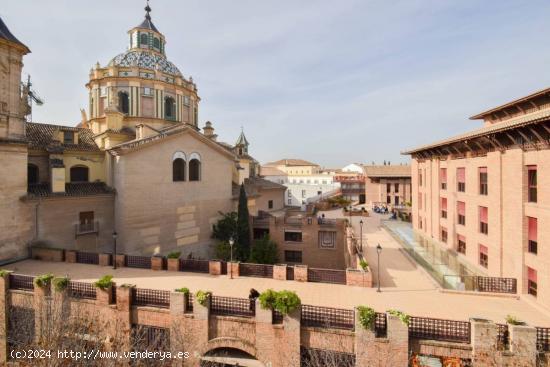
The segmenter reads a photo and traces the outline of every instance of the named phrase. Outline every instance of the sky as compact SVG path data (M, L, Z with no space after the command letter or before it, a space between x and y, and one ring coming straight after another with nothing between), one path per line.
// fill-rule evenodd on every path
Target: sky
M177 65L185 77L193 76L202 100L199 107L199 126L211 120L221 140L234 143L243 127L250 144L250 153L262 163L284 158L305 158L326 167L341 167L352 162L371 163L407 163L410 157L399 154L405 150L480 127L482 122L468 120L471 115L550 86L550 21L550 2L546 0L338 0L151 0L153 22L166 38L167 58ZM87 82L90 68L98 61L103 66L128 47L127 31L143 21L145 0L102 0L86 1L64 0L3 0L0 15L13 33L33 51L24 58L24 77L30 73L35 88L47 103L34 109L33 121L72 125L80 123L80 108L87 108Z

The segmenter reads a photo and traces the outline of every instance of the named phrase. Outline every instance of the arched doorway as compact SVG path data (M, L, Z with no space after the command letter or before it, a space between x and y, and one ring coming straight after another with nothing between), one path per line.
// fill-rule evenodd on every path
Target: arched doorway
M237 366L242 367L265 367L265 365L259 361L253 356L246 352L235 348L221 347L209 351L201 358L200 367L235 367Z

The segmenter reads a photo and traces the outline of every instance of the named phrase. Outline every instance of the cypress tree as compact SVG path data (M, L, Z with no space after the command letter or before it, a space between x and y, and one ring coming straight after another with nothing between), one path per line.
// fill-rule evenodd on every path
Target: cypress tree
M243 183L240 188L238 211L237 227L236 252L237 258L241 261L247 261L250 255L250 235L249 214L247 201L247 197Z

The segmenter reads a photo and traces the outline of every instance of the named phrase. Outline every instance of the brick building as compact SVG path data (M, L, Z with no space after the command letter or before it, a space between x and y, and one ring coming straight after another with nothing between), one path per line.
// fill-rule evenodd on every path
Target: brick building
M366 203L370 204L379 203L383 203L394 206L400 206L411 202L411 169L410 165L372 165L363 167L365 174L365 185Z
M550 309L550 231L543 230L550 225L550 152L549 148L550 128L550 89L545 89L471 117L471 119L484 121L483 127L467 133L407 151L412 157L412 213L414 229L425 236L438 240L475 266L480 273L492 276L517 278L520 293Z

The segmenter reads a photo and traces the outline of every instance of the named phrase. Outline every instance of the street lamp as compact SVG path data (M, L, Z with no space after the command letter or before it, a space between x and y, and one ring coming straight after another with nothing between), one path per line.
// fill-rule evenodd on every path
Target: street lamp
M382 251L382 248L380 244L378 244L376 248L378 260L377 270L378 276L377 274L378 280L378 287L377 292L381 292L380 285L381 282L380 277L380 255Z
M233 264L233 249L234 241L233 237L231 237L229 238L230 250L230 278L233 279L232 271L233 267L232 262Z
M363 253L362 238L362 232L363 224L363 220L361 219L359 223L360 225L360 243L361 253Z
M113 269L117 270L116 269L116 252L117 254L116 247L116 242L118 234L115 230L112 235L114 241L113 252L113 260L112 258L113 264Z

